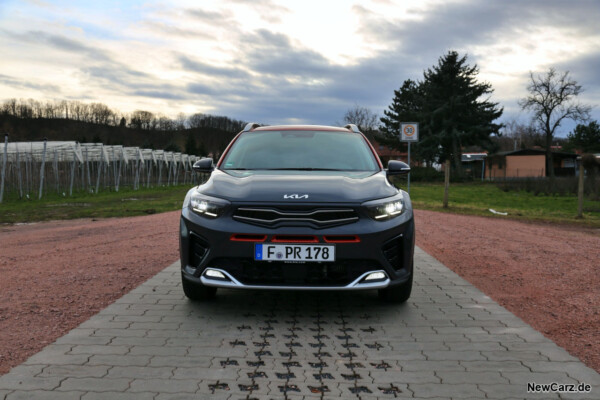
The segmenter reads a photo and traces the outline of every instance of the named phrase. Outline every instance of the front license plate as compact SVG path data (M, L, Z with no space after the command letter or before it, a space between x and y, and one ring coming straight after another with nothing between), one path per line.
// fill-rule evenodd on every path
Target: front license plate
M335 261L335 246L331 245L311 245L289 244L260 244L256 243L255 250L254 259L258 261L291 261L314 262L331 262Z

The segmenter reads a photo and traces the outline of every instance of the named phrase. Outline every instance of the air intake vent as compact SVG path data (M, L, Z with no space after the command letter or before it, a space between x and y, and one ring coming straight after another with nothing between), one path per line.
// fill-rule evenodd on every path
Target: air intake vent
M402 236L398 236L385 244L382 249L385 256L387 260L392 266L396 271L401 269L403 265L403 243Z
M197 268L200 264L206 255L208 251L208 244L198 236L192 233L190 236L191 243L190 250L190 263L192 267Z

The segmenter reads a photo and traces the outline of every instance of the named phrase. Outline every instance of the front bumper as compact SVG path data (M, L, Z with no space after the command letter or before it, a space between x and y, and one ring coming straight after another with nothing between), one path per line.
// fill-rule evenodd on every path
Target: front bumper
M289 227L269 228L252 225L234 220L225 215L215 219L206 219L184 208L180 219L180 249L182 276L189 281L207 286L227 288L254 289L325 290L346 290L379 289L401 284L411 278L413 266L414 240L414 221L411 209L390 221L375 221L366 216L355 223L330 228L318 229L307 227ZM232 241L231 236L239 234L265 236L268 244L275 235L310 235L316 237L319 244L326 244L324 236L356 236L360 241L336 243L336 261L332 263L319 262L291 263L268 261L254 261L254 241ZM365 280L369 275L381 271L384 276L380 279ZM221 272L207 275L208 270Z

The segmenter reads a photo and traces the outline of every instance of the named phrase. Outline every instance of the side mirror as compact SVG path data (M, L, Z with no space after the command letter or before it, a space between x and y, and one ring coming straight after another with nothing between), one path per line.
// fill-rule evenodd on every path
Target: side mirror
M198 161L195 162L193 166L193 170L198 173L210 173L214 170L213 162L212 158L203 158Z
M409 165L401 161L395 160L390 160L388 163L387 175L404 175L409 173L411 169L410 169Z

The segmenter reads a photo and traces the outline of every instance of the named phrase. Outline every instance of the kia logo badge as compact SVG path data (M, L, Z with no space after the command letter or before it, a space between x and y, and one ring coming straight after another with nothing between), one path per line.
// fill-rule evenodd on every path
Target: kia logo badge
M306 194L302 195L296 194L284 194L283 197L285 199L308 199L310 195Z

